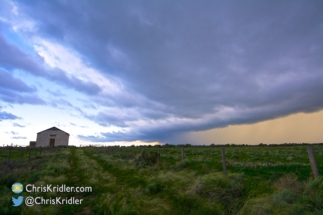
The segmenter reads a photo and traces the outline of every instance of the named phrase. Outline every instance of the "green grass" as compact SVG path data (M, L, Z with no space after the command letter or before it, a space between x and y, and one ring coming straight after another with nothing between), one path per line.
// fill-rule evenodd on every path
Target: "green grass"
M317 180L312 180L306 145L297 146L226 146L227 174L222 174L221 152L219 147L185 147L185 159L181 161L181 147L88 147L84 148L68 147L58 147L53 150L31 151L31 161L29 161L29 151L24 149L16 148L11 150L8 162L8 148L0 148L0 214L229 214L323 214L323 180L320 176ZM56 185L66 184L68 186L91 186L94 191L85 193L31 193L23 192L22 196L42 196L46 198L63 197L73 197L84 199L82 205L39 205L31 207L24 205L17 207L12 206L11 197L19 195L11 193L11 185L15 182L20 182L24 185L28 184L43 185L51 184ZM323 145L313 145L319 172L323 174Z

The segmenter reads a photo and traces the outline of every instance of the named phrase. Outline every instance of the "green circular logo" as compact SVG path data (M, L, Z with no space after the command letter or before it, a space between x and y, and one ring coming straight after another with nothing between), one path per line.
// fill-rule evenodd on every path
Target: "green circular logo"
M12 187L12 192L13 192L17 194L21 193L23 190L23 185L21 183L17 182L13 184Z

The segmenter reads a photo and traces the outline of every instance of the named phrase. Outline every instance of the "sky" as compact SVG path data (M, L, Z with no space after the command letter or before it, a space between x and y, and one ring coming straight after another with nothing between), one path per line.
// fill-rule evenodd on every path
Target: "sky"
M314 143L323 142L323 0L289 0L275 1L263 0L195 1L191 0L113 1L90 0L16 1L1 0L0 13L0 144L27 145L36 139L37 132L56 126L70 134L70 145L116 145L171 144L221 144L230 143L243 144L306 142Z

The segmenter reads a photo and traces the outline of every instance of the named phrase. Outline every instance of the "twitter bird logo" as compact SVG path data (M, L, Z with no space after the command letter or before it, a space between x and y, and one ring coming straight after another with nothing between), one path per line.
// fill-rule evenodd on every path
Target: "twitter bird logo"
M13 197L12 198L13 206L15 206L16 207L21 205L23 201L24 196L23 198L23 196L19 196L17 199Z

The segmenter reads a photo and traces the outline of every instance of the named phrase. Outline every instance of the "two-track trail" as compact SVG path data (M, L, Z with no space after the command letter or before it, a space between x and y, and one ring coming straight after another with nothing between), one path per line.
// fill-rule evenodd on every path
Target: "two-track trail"
M95 154L86 149L78 149L76 154L79 158L79 165L78 169L82 171L85 175L81 176L80 174L78 178L82 177L83 181L90 183L93 188L93 193L95 193L95 199L92 200L92 208L95 213L110 214L165 214L169 213L169 208L165 205L169 205L169 202L164 202L168 201L157 196L152 196L146 191L146 187L149 183L149 175L145 174L136 168L129 164L131 163L121 159L117 160L112 158L112 157Z

